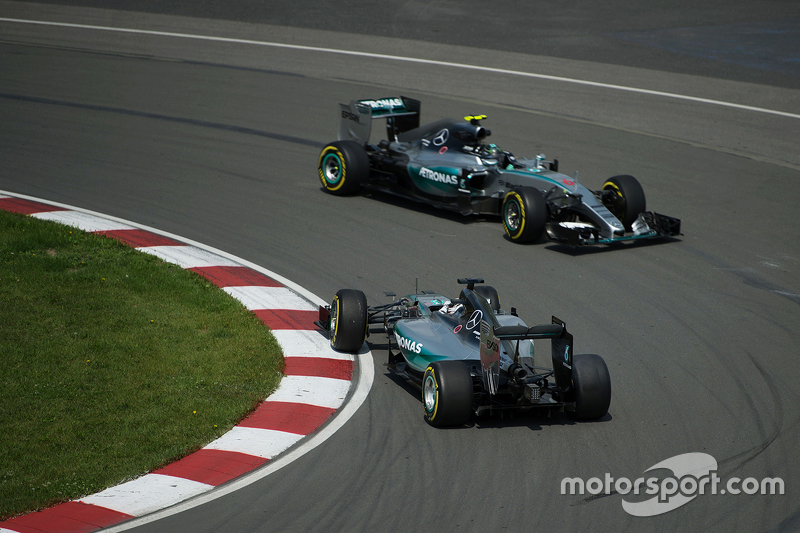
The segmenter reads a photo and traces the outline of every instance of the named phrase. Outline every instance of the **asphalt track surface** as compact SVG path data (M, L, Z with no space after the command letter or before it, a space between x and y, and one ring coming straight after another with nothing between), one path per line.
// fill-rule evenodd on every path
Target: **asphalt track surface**
M797 7L781 2L757 2L731 10L720 2L698 11L657 8L650 15L615 2L615 15L580 10L584 3L542 3L544 36L519 47L496 45L534 16L523 10L492 14L520 24L460 26L480 37L455 37L444 17L472 3L410 2L388 11L382 31L364 31L369 17L281 19L233 3L237 16L220 16L204 2L194 12L146 13L146 2L118 12L69 6L0 2L0 17L168 32L172 35L0 22L0 188L106 213L196 240L261 265L324 297L345 286L364 290L372 304L385 302L383 291L412 292L415 285L456 295L456 277L481 276L498 289L501 303L534 324L560 316L575 336L576 352L600 353L609 365L614 390L609 415L597 423L575 423L566 417L481 418L461 429L433 430L424 423L418 394L386 374L383 338L371 336L376 378L365 404L336 434L289 466L229 495L137 527L136 531L419 531L634 529L642 531L794 531L800 529L799 423L800 243L797 216L800 197L800 95L791 50L765 36L781 22L796 36ZM487 113L493 141L519 155L548 154L592 189L612 174L631 173L641 180L651 209L683 219L684 237L654 244L575 250L548 243L520 246L507 242L497 219L465 219L378 194L339 199L322 193L314 172L320 147L335 138L338 102L401 94L421 98L423 120ZM673 511L654 517L632 517L621 508L622 496L561 495L563 477L638 477L661 460L692 451L716 457L720 479L782 477L785 495L703 495ZM691 53L677 34L716 35L717 26L747 26L746 34L772 51L758 67L744 61L729 41L722 60ZM638 41L619 44L613 32L634 32ZM381 57L332 53L329 49L378 53ZM609 32L600 31L604 16L614 21ZM579 37L580 23L599 28ZM297 17L311 4L296 2ZM415 63L384 56L426 59ZM265 46L264 42L315 48Z

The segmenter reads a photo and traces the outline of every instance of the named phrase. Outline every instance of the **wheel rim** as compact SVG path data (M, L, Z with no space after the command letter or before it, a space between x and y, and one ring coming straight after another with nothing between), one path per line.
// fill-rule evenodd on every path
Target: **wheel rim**
M423 390L423 396L426 413L433 413L435 412L437 397L437 389L435 380L432 374L428 374L425 379Z
M516 201L512 200L507 203L505 211L505 218L506 224L510 231L513 232L517 231L519 229L521 222L521 211L519 205Z
M626 214L626 201L619 188L613 183L605 183L604 190L612 190L615 194L615 200L612 205L608 205L607 207L612 214L621 221L624 221Z
M323 162L323 173L327 182L331 184L335 184L339 182L341 178L341 165L339 159L336 155L331 154L331 155L326 156Z

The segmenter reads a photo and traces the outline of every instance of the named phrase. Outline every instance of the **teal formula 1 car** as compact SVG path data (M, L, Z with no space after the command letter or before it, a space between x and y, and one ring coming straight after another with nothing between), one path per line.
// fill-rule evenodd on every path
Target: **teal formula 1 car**
M598 244L679 235L681 223L679 219L648 211L642 186L632 175L619 175L607 179L600 190L591 191L576 179L558 172L558 160L546 161L544 155L520 159L485 140L492 133L480 124L486 116L469 116L461 121L446 118L420 127L420 101L405 97L372 100L362 100L340 105L339 140L325 146L319 155L318 172L324 190L335 195L356 194L362 187L383 191L463 214L499 215L510 240L517 243L536 242L545 234L552 240L571 245ZM387 138L375 145L370 142L372 119L385 119Z
M337 292L330 306L321 307L317 325L328 333L331 346L337 351L358 352L371 329L380 325L389 338L388 369L421 390L425 420L434 426L459 426L468 422L471 416L506 410L563 410L576 419L599 419L607 413L611 397L610 376L604 360L596 354L573 354L573 338L562 321L554 317L551 324L528 326L517 315L513 306L508 313L501 308L497 291L479 279L458 279L464 287L455 299L429 291L419 291L383 305L369 308L364 292L345 288ZM550 340L548 367L540 366L534 347L535 340Z

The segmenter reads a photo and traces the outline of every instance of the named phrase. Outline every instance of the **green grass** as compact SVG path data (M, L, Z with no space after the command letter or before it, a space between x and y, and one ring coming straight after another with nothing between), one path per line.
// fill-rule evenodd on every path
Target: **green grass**
M274 390L280 380L283 363L281 351L270 331L238 302L196 274L134 250L118 241L90 234L66 226L0 211L0 520L89 494L141 475L199 449L232 427Z

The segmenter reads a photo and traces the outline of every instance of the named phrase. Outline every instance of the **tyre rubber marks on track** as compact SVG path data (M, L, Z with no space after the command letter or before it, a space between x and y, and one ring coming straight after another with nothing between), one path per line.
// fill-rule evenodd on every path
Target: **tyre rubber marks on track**
M200 248L108 218L21 198L0 195L0 209L61 223L119 240L137 249L196 272L241 302L269 327L281 346L285 357L285 375L276 391L248 417L230 431L198 451L176 462L134 480L86 497L37 512L0 522L0 532L87 532L110 526L169 506L202 493L257 468L295 444L324 424L345 401L353 375L354 355L338 353L332 350L327 339L318 333L313 323L317 316L316 307L309 301L267 276L228 258Z

